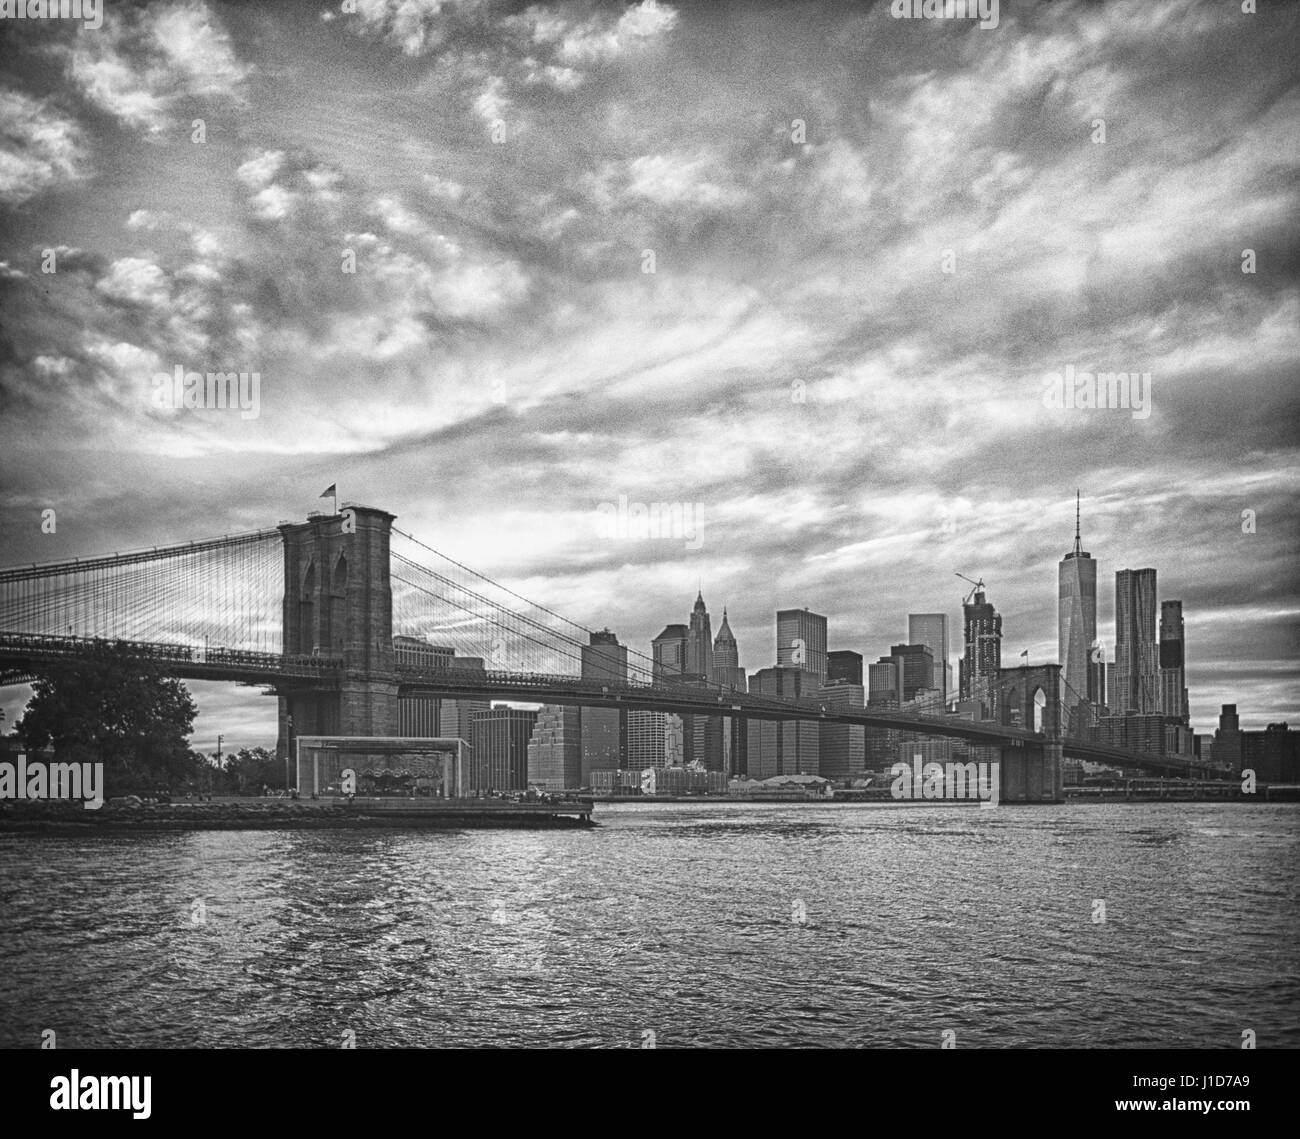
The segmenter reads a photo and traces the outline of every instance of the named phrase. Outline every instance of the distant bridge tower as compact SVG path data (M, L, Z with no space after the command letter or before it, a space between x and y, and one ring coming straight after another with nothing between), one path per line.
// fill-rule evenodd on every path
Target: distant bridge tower
M1039 666L999 669L997 713L1002 724L1041 733L1043 740L1003 746L1001 758L1001 802L1063 802L1063 747L1064 703L1060 664L1047 664Z
M279 754L283 757L290 743L290 715L293 739L303 735L389 736L398 734L398 706L392 626L392 595L390 573L390 532L395 516L377 508L352 506L335 515L312 515L306 522L280 524L284 548L283 653L290 655L314 655L342 657L344 671L340 682L321 688L282 688L279 697Z

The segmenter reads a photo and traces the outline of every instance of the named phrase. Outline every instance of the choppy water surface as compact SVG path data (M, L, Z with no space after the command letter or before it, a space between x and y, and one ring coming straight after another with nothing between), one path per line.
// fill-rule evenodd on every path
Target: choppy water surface
M485 1045L638 1047L652 1038L658 1046L929 1046L954 1030L958 1046L1138 1046L1239 1047L1243 1028L1255 1030L1259 1046L1300 1046L1300 809L1293 805L1171 804L1001 808L721 804L600 807L592 831L396 831L223 832L32 839L0 834L0 1046L38 1046L43 1029L54 1028L60 1047L231 1047L338 1046L351 1031L358 1047Z

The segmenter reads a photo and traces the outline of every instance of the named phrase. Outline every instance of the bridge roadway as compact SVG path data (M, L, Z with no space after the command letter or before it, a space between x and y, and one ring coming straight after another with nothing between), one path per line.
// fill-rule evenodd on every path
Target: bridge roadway
M742 692L673 682L618 684L553 675L447 668L433 669L398 663L395 677L400 695L464 699L499 700L710 715L736 715L765 720L811 720L940 735L998 748L1042 743L1043 735L1018 727L898 711L882 712L833 710L815 699L787 701ZM329 688L344 679L344 666L341 657L285 655L159 643L0 633L0 685L29 681L43 665L90 656L105 648L124 649L179 679L225 681L257 686ZM1063 738L1063 754L1068 757L1177 775L1207 774L1208 768L1177 758L1113 748L1072 737Z
M160 666L163 674L180 679L225 681L256 685L298 682L313 685L336 684L342 675L342 661L338 658L315 656L295 656L218 648L209 649L166 643L0 633L0 685L30 682L41 666L74 660L85 660L104 650L126 651L143 661Z

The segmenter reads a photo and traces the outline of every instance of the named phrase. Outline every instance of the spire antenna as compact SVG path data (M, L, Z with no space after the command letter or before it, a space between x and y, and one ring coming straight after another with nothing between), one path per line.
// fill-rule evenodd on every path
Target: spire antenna
M1080 522L1080 509L1081 497L1080 492L1077 488L1076 493L1076 530L1074 550L1075 555L1082 555L1081 545Z

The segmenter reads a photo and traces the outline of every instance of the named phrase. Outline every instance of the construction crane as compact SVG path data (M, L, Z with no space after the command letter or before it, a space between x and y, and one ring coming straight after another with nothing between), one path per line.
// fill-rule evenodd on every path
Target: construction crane
M966 597L963 602L964 605L970 603L971 599L977 591L982 591L985 587L983 580L976 581L959 572L954 575L970 583L974 587Z

